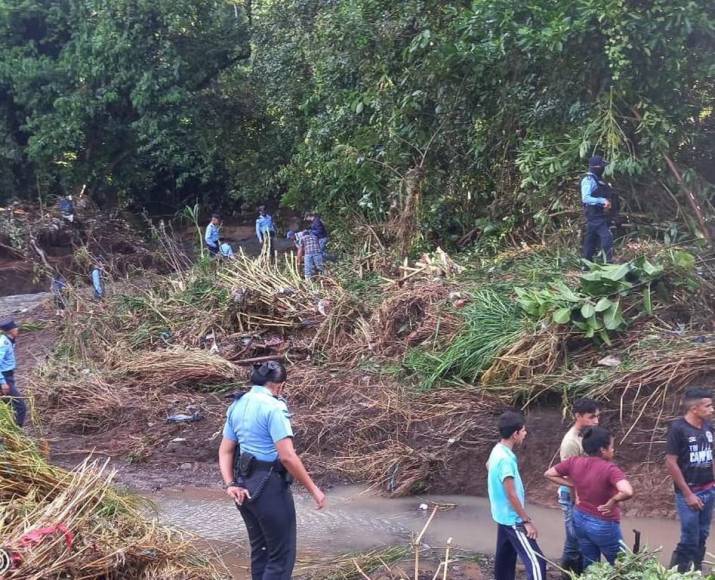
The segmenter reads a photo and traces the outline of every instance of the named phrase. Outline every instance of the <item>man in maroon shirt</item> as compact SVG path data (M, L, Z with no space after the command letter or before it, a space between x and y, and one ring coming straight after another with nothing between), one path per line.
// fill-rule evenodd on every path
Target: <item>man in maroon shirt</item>
M585 567L600 560L602 554L612 565L621 549L622 535L620 528L620 510L617 504L632 497L633 490L624 473L612 461L614 455L613 436L605 429L598 426L584 429L582 443L586 456L571 457L549 469L545 474L548 479L560 485L565 485L575 489L577 500L574 512L574 528L584 560Z

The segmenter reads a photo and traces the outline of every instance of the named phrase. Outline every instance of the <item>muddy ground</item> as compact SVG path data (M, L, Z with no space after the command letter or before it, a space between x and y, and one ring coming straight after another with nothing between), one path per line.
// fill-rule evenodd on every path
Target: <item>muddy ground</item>
M220 482L216 461L225 411L231 401L223 395L196 392L191 394L188 404L199 410L202 418L199 422L174 424L155 419L142 424L123 422L104 433L69 433L48 428L43 420L43 409L35 409L35 416L41 426L34 429L37 434L48 441L53 461L65 467L73 467L89 454L112 458L112 464L119 470L118 481L138 490L153 491L180 486L219 486ZM664 430L653 431L645 424L625 444L617 448L617 462L629 475L638 493L625 509L628 515L646 517L675 517L671 487L662 465ZM529 436L519 455L530 501L556 508L554 488L543 480L543 472L556 458L561 435L569 428L557 407L543 407L530 410L528 417ZM23 388L28 372L44 361L54 346L54 313L47 299L37 307L37 298L28 298L26 305L16 299L0 301L0 317L14 314L20 321L42 329L23 333L18 341L19 385ZM485 457L475 457L473 451L465 450L452 459L444 472L433 476L430 492L485 496L486 492ZM166 416L186 412L187 401L182 399L180 407L169 397L163 403ZM616 411L604 411L602 423L622 432L621 423ZM326 486L350 483L329 473L316 473ZM27 306L34 308L29 312L20 312ZM300 416L300 407L293 410Z

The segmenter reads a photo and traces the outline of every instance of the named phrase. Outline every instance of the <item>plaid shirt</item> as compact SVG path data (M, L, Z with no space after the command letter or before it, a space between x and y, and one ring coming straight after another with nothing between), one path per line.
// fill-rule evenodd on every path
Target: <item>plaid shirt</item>
M321 254L320 246L318 238L308 230L302 237L300 242L304 250L304 255L309 256Z

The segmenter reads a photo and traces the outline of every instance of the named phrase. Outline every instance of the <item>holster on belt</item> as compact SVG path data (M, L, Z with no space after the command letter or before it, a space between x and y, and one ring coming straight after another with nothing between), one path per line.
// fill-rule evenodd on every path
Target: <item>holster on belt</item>
M281 462L277 460L270 462L258 460L255 456L248 452L244 452L237 456L234 467L234 477L237 482L242 485L244 484L248 485L249 481L268 477L270 473L278 473L288 485L293 482L293 478Z

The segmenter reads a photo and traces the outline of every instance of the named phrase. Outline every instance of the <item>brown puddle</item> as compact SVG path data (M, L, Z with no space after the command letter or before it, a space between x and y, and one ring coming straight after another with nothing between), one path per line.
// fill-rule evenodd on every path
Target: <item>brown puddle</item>
M298 516L298 554L334 555L396 544L407 545L412 535L422 530L433 504L447 506L445 510L438 511L424 537L424 543L432 547L443 546L451 536L454 545L468 552L490 554L494 551L496 530L490 516L488 500L482 497L464 496L426 496L390 499L375 495L358 486L346 486L329 490L328 508L320 512L315 510L309 497L301 493L295 493L296 508ZM223 491L203 488L187 488L183 490L164 491L152 496L162 521L192 531L208 542L227 559L237 578L246 574L247 540L239 514ZM679 535L679 526L675 520L625 518L621 526L627 543L633 544L633 528L642 531L641 545L656 548L663 547L660 560L667 561ZM560 510L529 505L529 510L539 530L539 542L549 560L557 561L560 555L563 539L563 524ZM429 504L427 511L419 509L420 504Z

